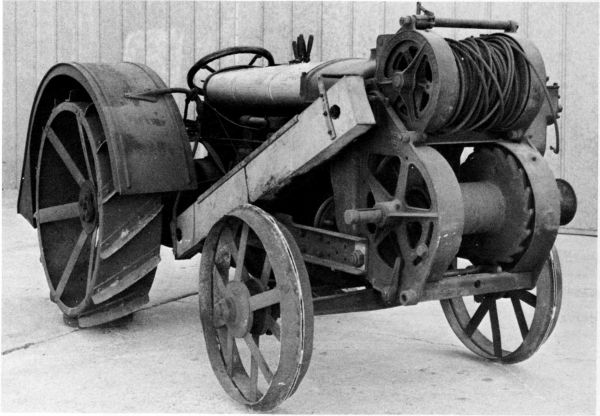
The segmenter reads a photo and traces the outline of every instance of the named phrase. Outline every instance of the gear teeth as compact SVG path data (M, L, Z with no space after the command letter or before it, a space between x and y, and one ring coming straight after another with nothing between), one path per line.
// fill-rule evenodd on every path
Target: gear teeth
M512 218L510 236L502 236L503 244L495 251L488 247L488 253L480 260L500 263L507 268L515 265L527 248L533 232L534 218L533 193L526 173L516 157L509 151L499 146L480 146L475 148L473 154L469 156L461 169L463 176L471 179L480 180L495 175L502 178L505 188L512 191L510 201L509 214ZM468 243L467 249L473 258L478 257L479 248Z

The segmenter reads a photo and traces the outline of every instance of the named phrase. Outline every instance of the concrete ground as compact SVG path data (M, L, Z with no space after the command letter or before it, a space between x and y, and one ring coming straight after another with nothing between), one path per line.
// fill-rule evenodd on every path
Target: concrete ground
M450 330L438 302L429 302L414 307L319 317L315 321L314 350L309 370L297 392L277 409L277 413L545 414L591 414L595 412L596 372L596 238L561 235L557 243L563 266L563 306L558 324L552 336L530 360L516 365L500 365L480 359L465 348ZM16 191L3 194L2 285L2 411L61 412L160 412L247 413L246 409L229 398L216 380L208 360L198 317L197 296L171 300L196 289L198 258L175 262L169 250L164 249L151 296L151 304L135 315L133 321L121 327L79 330L64 326L59 310L49 300L43 269L40 264L36 233L15 211Z

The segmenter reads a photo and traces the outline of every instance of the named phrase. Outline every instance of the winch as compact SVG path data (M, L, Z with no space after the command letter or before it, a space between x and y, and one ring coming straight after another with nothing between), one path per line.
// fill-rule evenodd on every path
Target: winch
M541 347L555 327L561 304L561 270L554 244L559 228L573 219L577 203L572 187L564 180L555 178L545 159L547 126L554 125L557 140L550 149L560 152L557 120L561 111L557 84L549 85L541 53L532 42L517 34L517 22L439 18L418 4L416 15L401 17L398 32L379 35L368 59L352 58L310 62L313 37L293 41L294 60L278 65L269 50L251 46L228 47L201 58L188 72L186 88L168 88L152 69L136 63L101 64L61 63L50 69L38 88L30 120L17 210L38 230L41 256L52 298L71 325L94 326L129 315L146 303L159 261L160 244L171 246L176 259L188 259L200 253L199 292L200 315L209 359L220 383L232 398L255 409L271 410L296 391L311 359L314 315L363 311L438 300L452 329L469 350L488 359L510 364L525 360ZM435 33L439 26L501 31L458 40L443 38ZM171 94L185 94L185 114L181 115ZM218 60L233 55L242 64L222 67Z

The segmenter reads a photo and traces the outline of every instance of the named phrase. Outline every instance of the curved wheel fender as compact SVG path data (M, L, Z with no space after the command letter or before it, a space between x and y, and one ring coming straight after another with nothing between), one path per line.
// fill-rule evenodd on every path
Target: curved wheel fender
M131 96L145 91L166 88L165 84L153 70L142 64L122 62L113 64L85 63L59 63L50 69L38 87L30 117L18 199L18 212L35 226L33 215L35 204L35 167L43 129L54 106L64 100L93 102L99 114L105 137L97 146L108 146L115 191L124 194L159 193L195 189L196 180L191 149L183 121L173 97L168 93L153 100L142 100Z

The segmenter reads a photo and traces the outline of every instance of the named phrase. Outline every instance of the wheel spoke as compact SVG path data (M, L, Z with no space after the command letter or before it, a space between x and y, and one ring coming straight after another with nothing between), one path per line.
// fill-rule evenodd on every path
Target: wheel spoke
M226 341L225 358L224 356L227 372L230 377L231 377L233 373L233 353L235 340L230 330L226 330Z
M265 252L265 259L262 270L260 279L265 288L267 287L269 279L272 269L270 262Z
M416 121L416 116L414 110L414 108L415 110L413 97L409 94L402 91L399 95L400 98L403 102L407 110L409 120L412 121Z
M502 357L501 335L500 330L497 310L496 305L496 301L492 300L490 304L490 318L491 324L494 354L497 357L501 359Z
M48 128L47 132L47 136L57 152L59 156L75 180L79 186L86 180L60 140L56 135L52 128Z
M88 276L88 280L87 284L90 285L91 283L92 276L95 263L95 256L96 252L95 247L96 246L95 242L97 235L97 228L95 228L91 234L90 243L90 253L89 257Z
M487 313L490 307L490 301L486 298L478 308L475 313L471 318L466 327L465 332L468 337L471 337Z
M244 222L242 229L240 240L238 247L237 255L235 261L236 263L234 279L236 281L241 281L242 273L244 269L244 262L247 245L248 235L249 229L248 225Z
M366 176L367 183L371 191L376 202L388 201L393 199L389 193L379 181L369 172Z
M424 51L426 44L423 44L412 59L410 61L407 67L402 71L405 76L410 76L414 77L416 72L418 69L424 57L423 51Z
M266 314L267 325L268 327L271 331L278 341L281 341L280 336L281 338L281 333L280 326L270 314Z
M415 93L414 99L417 112L420 110L423 97L423 90L421 89L419 89L414 92L414 95Z
M91 166L88 155L85 135L84 132L82 122L79 116L76 117L78 127L79 135L82 147L86 165L88 176L88 177L91 181L93 177L94 176L92 171Z
M250 297L250 310L255 311L275 304L281 302L281 292L277 287L268 291L262 292Z
M249 333L245 335L244 339L250 350L251 354L256 360L257 364L263 375L268 383L272 383L273 375L257 345L254 341L252 335Z
M83 230L82 230L76 243L68 259L64 270L55 291L55 300L60 299L64 290L69 279L72 274L74 267L80 255L84 245L89 235Z
M251 400L258 400L258 386L257 388L258 380L258 362L253 354L251 357L250 381L250 390ZM259 346L259 335L253 335L253 339L256 345Z
M223 281L223 277L221 273L217 267L214 267L213 272L213 279L217 282L216 284L218 288L219 293L220 293L222 297L225 293L226 289L226 287Z
M79 206L78 202L74 202L70 203L44 208L39 209L37 213L37 220L39 224L65 220L68 219L75 218L79 216Z
M537 297L531 293L525 290L521 290L516 292L515 293L515 294L518 298L526 303L531 306L535 308L537 303Z
M525 339L529 332L527 324L519 299L511 295L511 300L515 313L521 334L523 339Z

